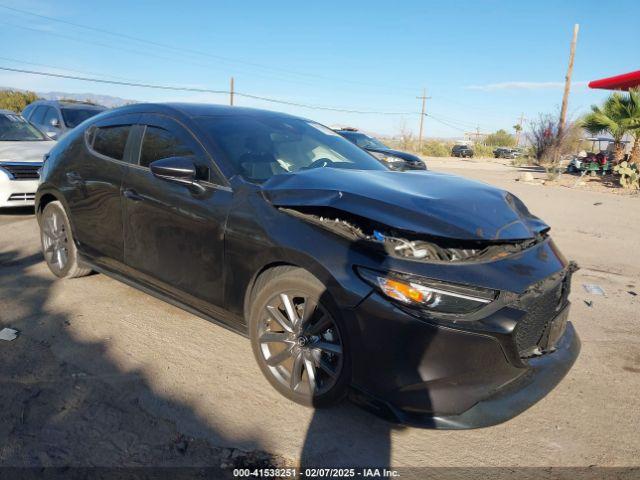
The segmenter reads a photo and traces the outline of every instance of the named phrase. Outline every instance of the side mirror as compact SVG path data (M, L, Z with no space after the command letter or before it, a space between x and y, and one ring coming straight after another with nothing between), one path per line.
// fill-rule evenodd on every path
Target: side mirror
M52 118L49 123L51 127L56 128L60 128L60 122L58 118Z
M154 161L149 166L153 175L159 178L181 184L196 188L200 190L203 188L196 182L196 169L193 157L185 156L187 157L170 157Z

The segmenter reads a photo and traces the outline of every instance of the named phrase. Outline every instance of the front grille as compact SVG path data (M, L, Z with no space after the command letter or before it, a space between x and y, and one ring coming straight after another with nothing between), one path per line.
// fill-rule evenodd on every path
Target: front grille
M18 180L35 180L39 179L39 175L38 170L41 168L42 164L36 163L1 163L0 167L9 173L13 179Z
M515 329L515 342L520 356L525 358L541 352L547 335L549 324L567 303L570 288L571 272L564 271L558 273L531 287L518 301L515 306L527 313L519 322Z
M10 202L18 202L31 201L35 200L35 193L15 193L9 196L8 201Z

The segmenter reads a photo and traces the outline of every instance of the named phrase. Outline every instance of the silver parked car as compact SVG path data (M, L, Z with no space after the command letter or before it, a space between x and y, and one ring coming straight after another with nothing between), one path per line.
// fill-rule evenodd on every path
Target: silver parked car
M40 129L53 139L59 139L68 131L74 128L85 120L105 110L106 107L86 102L53 100L39 100L28 105L22 112L23 117Z
M43 164L43 158L56 143L28 122L19 114L6 110L0 110L0 207L33 206L39 178L39 170Z

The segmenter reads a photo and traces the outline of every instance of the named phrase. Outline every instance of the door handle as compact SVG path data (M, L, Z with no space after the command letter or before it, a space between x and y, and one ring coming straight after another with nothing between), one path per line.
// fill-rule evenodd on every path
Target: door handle
M144 198L135 191L136 190L130 189L125 189L123 193L126 198L133 201L142 201Z
M78 173L74 172L67 172L66 175L67 181L72 185L80 185L84 183L82 178Z

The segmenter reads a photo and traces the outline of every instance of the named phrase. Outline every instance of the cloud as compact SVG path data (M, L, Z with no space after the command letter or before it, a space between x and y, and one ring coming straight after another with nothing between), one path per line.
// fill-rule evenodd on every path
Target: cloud
M538 82L516 81L511 81L509 82L494 83L483 85L474 85L466 86L465 89L470 90L490 91L503 90L530 90L553 89L564 88L564 82ZM584 81L580 81L576 82L572 82L572 87L585 87L588 82Z

